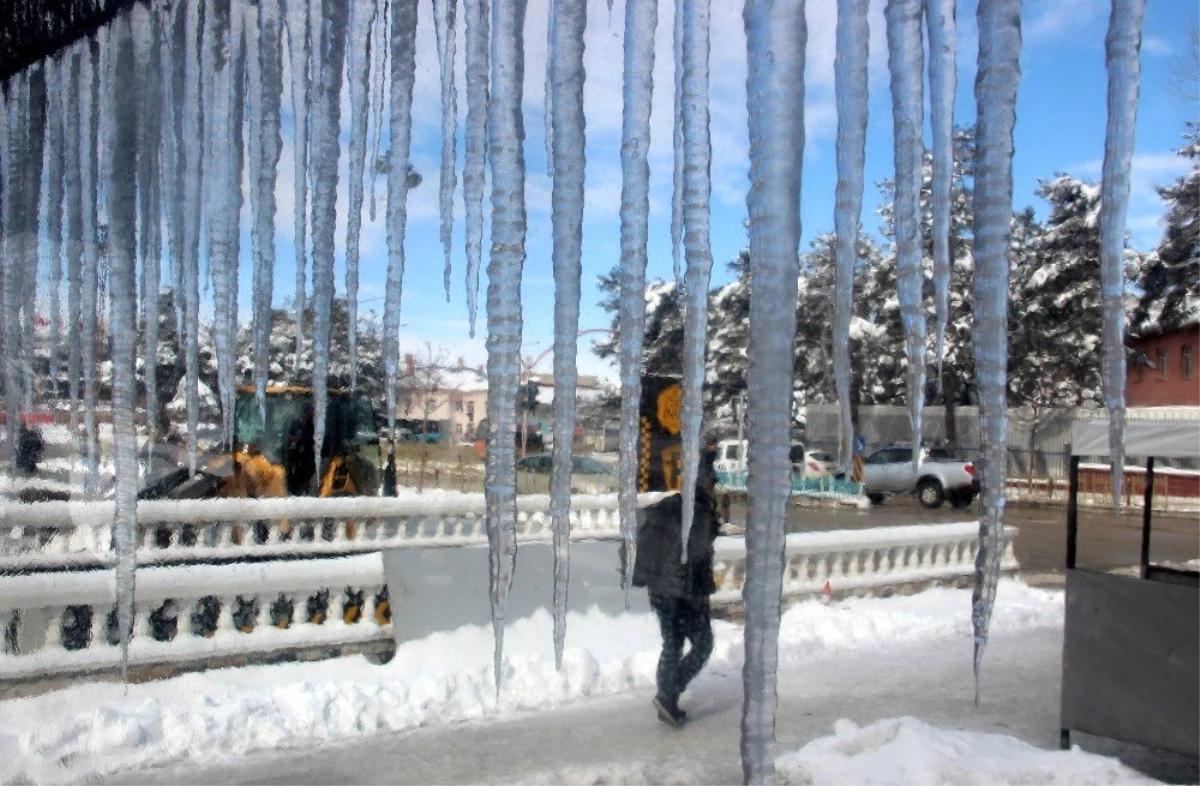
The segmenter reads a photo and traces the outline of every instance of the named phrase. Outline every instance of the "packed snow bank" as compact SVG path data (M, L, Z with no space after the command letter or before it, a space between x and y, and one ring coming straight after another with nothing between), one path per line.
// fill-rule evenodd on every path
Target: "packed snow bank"
M1044 751L1008 735L938 729L911 717L880 720L862 728L846 718L836 722L833 735L814 740L797 751L776 759L777 775L781 783L818 785L823 784L1043 784L1147 784L1158 783L1112 759L1084 752L1076 748L1069 751Z
M359 657L317 662L225 669L126 687L109 683L82 684L37 697L0 702L0 781L63 782L178 761L210 762L259 750L298 747L374 734L552 707L581 699L652 687L660 642L655 617L645 614L606 616L595 611L569 615L563 672L554 669L552 619L547 612L510 624L505 637L504 689L497 706L491 666L492 642L490 626L470 626L403 645L392 662L380 668ZM796 662L886 652L892 643L970 636L970 590L936 588L913 596L851 599L826 606L814 600L793 605L781 622L782 671ZM1063 612L1062 593L1032 589L1011 579L1001 583L992 632L1060 626ZM742 627L715 620L716 644L709 669L726 673L741 671Z

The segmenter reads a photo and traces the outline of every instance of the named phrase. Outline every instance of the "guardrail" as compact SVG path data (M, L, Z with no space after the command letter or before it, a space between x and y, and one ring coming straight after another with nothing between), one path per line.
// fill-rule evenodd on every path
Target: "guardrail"
M391 640L393 620L379 553L313 560L151 567L138 571L135 628L128 655L133 666L179 665L238 656L263 658L286 650L336 649ZM25 680L63 674L113 670L119 665L114 606L115 586L112 570L89 570L0 577L0 622L4 627L4 645L0 657L0 680ZM977 523L970 523L792 534L787 537L784 596L819 592L827 580L836 592L970 577L973 573ZM737 603L745 573L744 539L722 537L716 545L717 603ZM1011 546L1018 530L1008 526L1003 568L1010 571L1018 568ZM576 533L575 537L617 540L619 534Z
M426 497L237 499L181 501L146 501L138 503L138 563L146 565L252 557L340 555L409 547L456 546L486 542L483 495L430 494ZM65 567L106 567L116 563L110 545L114 506L112 501L92 502L53 502L0 505L0 572ZM610 534L620 530L617 495L574 495L570 512L572 532L584 536ZM549 500L546 495L518 496L518 535L527 538L551 538ZM641 494L639 504L649 504L665 494Z

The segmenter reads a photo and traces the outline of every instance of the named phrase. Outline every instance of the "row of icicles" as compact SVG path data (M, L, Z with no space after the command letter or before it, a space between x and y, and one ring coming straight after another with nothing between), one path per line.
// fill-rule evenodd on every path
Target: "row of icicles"
M8 444L15 444L20 413L34 406L36 303L49 302L49 377L57 383L64 340L72 433L83 427L90 478L96 475L96 342L101 281L107 276L113 354L112 403L117 482L114 529L122 652L126 658L132 629L138 472L135 413L159 410L154 374L145 374L145 404L137 398L138 324L143 328L142 361L156 356L159 288L165 278L174 292L178 334L184 337L188 457L195 467L202 266L211 289L224 442L231 439L244 177L248 181L255 387L261 399L266 385L284 97L290 100L294 134L296 342L312 344L317 445L323 437L332 312L343 81L349 93L349 183L344 285L350 308L350 369L355 369L359 244L364 204L376 215L375 171L386 171L387 265L383 333L389 427L394 421L418 9L415 0L183 0L136 3L103 29L10 79L0 112L3 338ZM745 699L742 753L747 781L768 781L773 774L776 655L786 506L794 324L806 37L803 0L745 0L751 176L749 195L752 291L748 381L751 461L747 539ZM516 561L515 442L525 233L523 92L525 0L463 0L467 113L463 172L467 307L474 335L484 224L485 167L491 164L491 239L487 293L489 446L485 480L497 688L500 684L505 608ZM1020 0L981 0L978 6L975 340L984 445L981 530L973 613L976 684L1002 555L1007 285L1012 143L1020 45ZM920 441L926 353L919 212L926 47L933 156L933 252L936 360L940 368L947 309L950 171L956 60L955 0L889 0L885 13L893 105L898 293L905 328L913 441ZM561 666L566 626L570 481L585 163L584 67L585 0L550 2L545 106L548 165L553 179L553 264L555 283L553 517L555 652ZM690 530L699 448L710 271L709 0L681 0L673 5L674 185L670 226L676 275L683 279L686 318L682 412L684 543ZM648 229L650 120L658 2L627 0L624 11L624 104L622 153L620 367L622 394L619 500L628 579L635 558L637 441ZM1114 488L1119 487L1124 415L1120 260L1137 94L1142 0L1114 0L1108 45L1109 111L1101 218L1106 400L1111 410ZM838 0L835 73L838 114L834 366L842 417L842 462L850 457L848 334L856 235L861 213L868 93L869 0ZM432 0L443 110L439 202L448 298L457 131L455 74L457 0ZM312 306L313 335L302 335L302 312Z

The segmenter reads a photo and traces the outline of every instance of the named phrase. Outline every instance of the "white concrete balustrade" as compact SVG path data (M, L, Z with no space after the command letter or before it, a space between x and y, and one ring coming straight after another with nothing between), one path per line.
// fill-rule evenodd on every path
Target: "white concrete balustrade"
M250 557L353 554L393 548L467 545L486 542L482 494L395 498L338 498L234 499L177 501L145 501L138 504L138 563L146 565ZM111 550L113 502L0 503L0 572L68 566L112 566L115 560ZM571 531L581 534L610 534L620 531L616 494L572 497ZM525 539L551 539L549 499L545 494L518 497L518 534ZM665 495L645 493L639 498L644 505Z
M129 653L133 666L176 665L236 656L263 657L286 650L342 647L392 639L392 625L404 625L404 619L391 620L380 553L329 558L212 565L175 565L144 568L137 573L136 623ZM0 576L0 623L5 631L0 657L0 681L114 669L121 661L109 617L114 613L115 585L112 570L97 569ZM835 593L972 577L978 524L966 523L791 534L787 537L784 596L819 593L827 580ZM716 546L717 603L739 603L745 574L745 550L742 538L720 538ZM572 533L574 538L612 540L615 570L619 532L585 525ZM527 509L527 539L541 537L546 516ZM1018 530L1009 526L1003 567L1007 572L1019 568L1011 547ZM466 538L447 529L438 538ZM425 544L455 545L426 539ZM418 545L409 537L405 547Z

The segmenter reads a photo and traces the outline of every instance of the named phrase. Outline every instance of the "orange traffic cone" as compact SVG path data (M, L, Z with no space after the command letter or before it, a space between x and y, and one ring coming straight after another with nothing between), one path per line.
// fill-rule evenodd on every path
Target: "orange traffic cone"
M827 606L830 602L832 597L832 590L829 581L826 581L822 590L821 597L822 603Z

